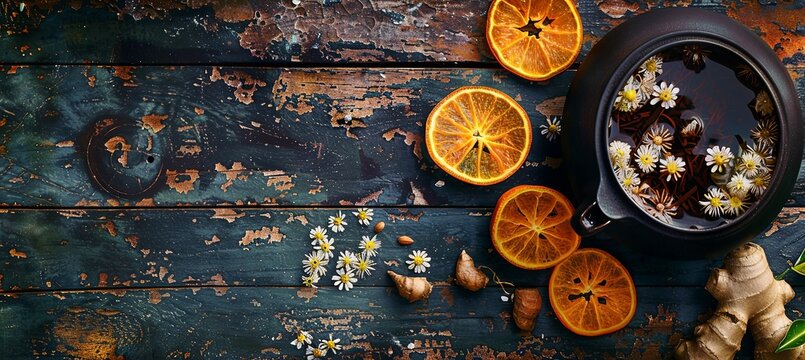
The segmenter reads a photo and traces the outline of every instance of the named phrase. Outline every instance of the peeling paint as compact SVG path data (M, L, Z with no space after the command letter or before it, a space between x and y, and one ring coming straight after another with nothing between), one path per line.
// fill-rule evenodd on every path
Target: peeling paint
M267 243L279 242L286 237L281 233L279 227L271 227L271 228L263 226L260 230L247 230L242 238L239 242L239 245L243 246L247 246L254 242L256 239L268 240Z
M234 162L230 169L224 165L220 163L216 163L215 168L216 171L224 174L226 180L220 187L222 191L227 192L228 189L234 182L237 179L244 181L248 180L248 175L244 175L244 172L246 169L241 162Z
M232 223L236 221L236 219L243 217L246 213L237 213L234 209L228 208L217 208L213 210L214 214L210 219L225 219L228 223Z
M169 188L173 189L182 194L186 194L193 190L194 190L194 184L199 178L199 170L188 169L183 171L177 170L167 170L165 173L167 178L166 183Z
M261 87L264 87L268 84L259 79L254 78L248 73L238 70L234 70L231 72L221 72L220 67L212 67L212 72L209 79L213 82L220 80L230 87L235 88L234 94L237 100L242 103L247 105L252 103L255 92Z
M408 131L403 130L399 128L395 128L383 133L382 137L387 141L391 141L396 135L401 135L405 144L412 147L413 154L420 160L422 159L422 151L421 147L422 143L422 136Z
M149 129L155 134L159 132L167 126L163 124L163 121L167 119L169 115L149 114L145 115L141 118L142 128L145 129Z
M14 258L21 259L26 259L28 256L26 252L20 251L15 248L13 248L9 250L9 255Z

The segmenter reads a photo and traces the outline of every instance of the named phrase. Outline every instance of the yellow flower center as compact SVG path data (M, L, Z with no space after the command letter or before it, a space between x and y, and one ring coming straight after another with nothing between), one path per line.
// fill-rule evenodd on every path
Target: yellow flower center
M352 262L350 257L344 257L343 262L346 265L350 265Z
M418 266L423 264L424 262L424 258L420 256L415 256L414 261L413 259L414 264Z
M333 223L335 225L341 225L343 220L343 219L339 217L335 217L337 218L334 218Z
M322 242L320 245L320 247L321 251L326 252L324 253L330 252L330 244L326 242Z
M319 348L314 348L312 352L312 354L316 357L322 357L323 355L322 350L318 349Z
M714 163L715 163L718 165L724 165L726 162L726 158L724 155L720 154L716 154L713 158Z
M721 207L722 205L722 201L720 197L712 197L710 200L710 205L713 207Z
M361 220L366 220L367 218L367 213L362 211L358 213L358 218Z
M671 89L669 88L668 88L661 90L658 97L659 97L661 101L666 102L672 100L673 95Z
M305 342L306 338L307 337L303 334L299 334L296 339L299 343Z
M730 198L729 203L732 208L738 208L742 206L743 202L739 197L735 196L734 196Z
M347 274L343 274L341 275L340 276L340 280L342 283L346 283L349 282L350 278L351 277Z
M320 262L319 260L314 258L315 259L311 259L309 262L310 267L314 269L318 268L319 264L320 266Z
M616 150L616 155L620 158L626 157L625 156L625 150L619 148L619 149Z
M644 165L648 165L654 162L653 159L653 157L649 154L645 154L640 157L640 162Z
M323 240L324 236L321 232L317 232L314 234L314 238L318 240Z
M668 173L673 174L677 173L678 169L678 166L676 162L669 162L667 165L667 169Z
M554 133L558 131L558 128L556 124L550 124L548 128L548 131Z
M660 135L655 135L652 139L653 144L659 146L663 144L664 140L662 136Z
M628 89L630 90L623 91L623 98L630 102L632 102L636 99L637 95L637 91L634 89Z
M753 159L748 159L750 160L745 161L745 166L749 171L755 170L757 165Z
M646 64L646 70L648 70L650 72L655 72L657 69L657 65L656 61L652 60L649 60Z
M362 262L359 262L358 269L361 271L365 271L368 267L368 263L364 261L360 261Z
M630 177L625 177L623 181L623 185L627 187L631 186L632 182L632 178Z
M365 249L368 250L373 250L375 249L376 245L374 241L367 241L365 244Z
M328 340L327 339L326 344L329 349L334 349L336 345L334 341L335 340Z
M760 176L753 179L753 184L758 187L760 187L764 185L764 181Z

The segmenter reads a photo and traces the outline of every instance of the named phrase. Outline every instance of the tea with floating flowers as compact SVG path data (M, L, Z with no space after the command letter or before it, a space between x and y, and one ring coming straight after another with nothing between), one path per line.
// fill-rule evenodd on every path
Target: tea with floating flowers
M664 223L681 228L700 229L712 228L737 219L762 197L773 175L779 135L778 113L767 88L756 71L739 56L704 43L695 43L666 49L646 59L623 84L612 105L608 148L613 172L627 195L648 214Z

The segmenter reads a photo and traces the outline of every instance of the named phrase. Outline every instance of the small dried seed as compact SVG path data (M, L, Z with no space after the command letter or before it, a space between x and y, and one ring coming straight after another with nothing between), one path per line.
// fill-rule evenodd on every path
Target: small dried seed
M414 241L411 237L407 236L401 236L397 238L399 245L410 245L414 243Z
M385 227L385 223L383 221L379 221L381 222L376 223L374 227L374 231L377 235L378 234L383 231Z

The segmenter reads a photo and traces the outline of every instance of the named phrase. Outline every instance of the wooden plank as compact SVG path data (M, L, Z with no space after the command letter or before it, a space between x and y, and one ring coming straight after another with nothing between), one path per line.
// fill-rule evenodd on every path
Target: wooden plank
M37 211L13 210L0 215L0 227L3 237L0 241L0 288L4 291L197 286L212 282L249 286L296 286L301 284L303 254L313 251L308 234L313 227L326 224L327 217L336 213L336 209L275 209L267 210L195 209L191 210L85 210ZM358 282L358 286L385 286L389 284L384 274L388 269L412 275L404 262L412 250L426 250L434 260L427 276L434 282L450 282L454 273L454 264L461 250L465 250L480 264L495 270L502 279L519 285L546 286L551 271L524 271L510 265L496 253L489 239L489 209L460 208L440 209L377 209L374 219L386 222L386 228L378 237L382 243L375 274ZM612 240L595 238L584 240L583 246L600 248L610 252L624 263L639 286L703 286L712 268L720 266L722 260L674 261L649 258ZM805 234L804 208L787 208L768 231L755 240L764 246L774 273L781 273L802 251ZM373 234L370 228L358 226L347 207L347 227L345 232L335 235L335 250L359 252L360 237ZM411 236L416 242L410 246L399 246L395 239L401 235ZM805 278L793 275L788 277L793 284L805 286ZM335 261L327 267L329 276L335 273ZM333 285L327 276L320 286Z
M490 1L444 1L354 0L282 2L229 1L159 2L135 0L119 6L96 1L90 5L75 1L26 2L24 8L17 2L5 3L0 10L0 63L116 63L197 64L215 62L250 64L301 62L307 63L442 62L471 62L496 63L487 47L485 36L486 16ZM577 2L585 31L581 60L596 41L614 26L635 15L655 8L671 6L690 6L725 13L760 34L788 65L801 65L804 39L798 31L805 10L795 2L728 1L721 3L704 0L666 2L605 0Z
M668 354L681 338L690 336L699 316L713 310L714 302L703 288L637 288L639 302L635 317L626 328L611 335L589 338L574 335L563 327L550 309L546 289L542 288L543 308L532 334L518 332L511 320L511 304L502 302L500 289L487 289L475 294L453 287L436 286L428 302L409 304L390 288L362 288L343 293L330 288L309 292L291 288L225 288L134 290L115 292L71 292L0 297L0 312L4 320L0 325L0 340L6 358L55 357L88 358L182 358L189 357L262 358L300 358L305 353L289 344L298 330L311 331L316 339L333 335L345 346L337 356L348 358L464 358L487 359L495 357L552 358L660 358ZM800 296L787 305L789 318L800 314L805 304ZM751 359L752 343L748 335L738 359Z
M20 96L0 96L0 204L28 207L96 207L113 206L341 205L370 203L374 205L493 206L501 192L519 183L539 183L567 191L558 170L562 160L558 143L549 142L537 132L547 116L560 114L565 93L574 74L573 70L542 84L527 82L501 70L481 69L276 69L197 67L138 67L35 66L30 68L5 67L0 74L0 90ZM510 179L493 187L473 187L455 180L432 164L423 143L423 125L432 107L449 92L464 85L485 85L497 88L516 98L529 114L535 133L531 154L522 169ZM805 206L805 172L800 172L800 181L788 205ZM797 79L798 92L805 93L805 75Z

